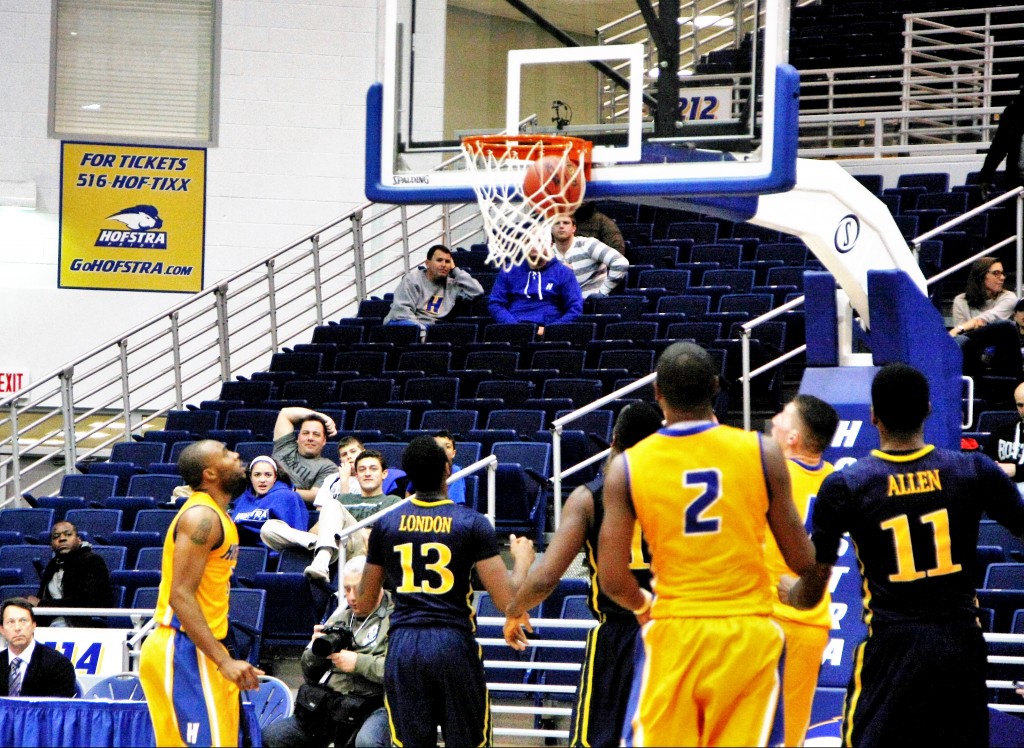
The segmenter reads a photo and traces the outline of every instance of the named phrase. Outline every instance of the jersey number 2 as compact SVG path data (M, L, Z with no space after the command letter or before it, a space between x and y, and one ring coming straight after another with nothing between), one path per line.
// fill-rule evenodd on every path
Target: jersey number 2
M703 487L703 491L694 498L686 507L684 513L684 535L717 533L720 528L720 518L702 518L702 514L716 501L721 497L721 485L719 471L714 469L689 471L683 473L683 486L688 487Z
M425 569L437 575L440 579L440 583L435 585L425 578L421 583L417 584L413 566L414 544L410 542L394 546L395 550L399 553L402 570L401 584L396 588L396 592L407 593L446 594L454 587L454 576L448 567L452 557L450 548L442 543L431 542L422 544L419 548L421 557L428 558L436 553L436 560L426 564Z
M890 582L909 582L928 577L941 576L962 571L962 565L952 563L951 543L948 510L943 509L920 516L920 522L932 525L932 537L935 550L936 566L930 570L918 571L915 564L910 532L909 517L904 513L879 524L882 530L892 530L896 555L897 572L888 576Z

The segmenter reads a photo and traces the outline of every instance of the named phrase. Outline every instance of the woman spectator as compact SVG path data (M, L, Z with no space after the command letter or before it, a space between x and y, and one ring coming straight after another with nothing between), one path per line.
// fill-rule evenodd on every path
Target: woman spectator
M261 546L260 529L268 519L278 519L295 528L304 531L308 529L309 515L305 504L297 492L292 489L287 475L271 456L256 456L249 465L249 488L234 501L231 515L238 528L241 545Z
M984 353L991 351L990 365L992 374L998 376L1010 376L1020 380L1022 373L1022 359L1015 325L1012 319L1017 298L1012 292L1004 289L1005 277L1002 261L991 257L978 259L971 267L965 292L954 297L952 307L953 327L950 332L960 346L963 354L963 369L965 374L975 376L985 373Z

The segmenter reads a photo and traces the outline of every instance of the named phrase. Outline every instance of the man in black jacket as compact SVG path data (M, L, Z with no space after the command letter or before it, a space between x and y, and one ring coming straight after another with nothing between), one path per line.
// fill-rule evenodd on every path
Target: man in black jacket
M1008 189L1024 184L1024 167L1021 163L1022 147L1022 137L1024 137L1024 71L1017 80L1021 92L1013 99L1000 116L999 125L993 138L978 178L978 185L982 192L983 198L987 199L996 170L1001 162L1006 158L1006 183L1004 187Z
M51 530L51 544L54 554L42 573L40 587L36 597L27 598L32 604L54 607L112 607L113 603L108 567L102 557L92 551L89 543L83 542L72 522L61 521L56 523ZM70 616L51 619L40 619L40 624L48 626L95 627L106 627L106 622L101 619L78 616Z
M9 598L0 605L0 632L8 643L8 649L0 653L0 696L12 696L73 697L76 691L76 679L73 665L64 655L49 647L34 640L36 624L31 603L26 598Z

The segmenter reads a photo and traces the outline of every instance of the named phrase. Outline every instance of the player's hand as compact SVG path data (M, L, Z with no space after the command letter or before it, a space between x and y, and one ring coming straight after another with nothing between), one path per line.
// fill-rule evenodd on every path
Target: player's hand
M349 485L352 475L353 466L346 458L342 458L339 463L339 474L340 480L339 493L349 493Z
M507 616L506 621L503 628L503 632L506 643L516 651L524 651L527 645L528 639L525 632L533 632L528 613L525 612L519 616L513 617Z
M357 653L345 650L331 654L329 658L335 668L343 672L350 673L355 671L357 660Z
M777 593L780 601L786 605L793 606L790 595L792 589L798 580L798 577L788 575L781 576L777 586Z
M524 564L528 567L532 564L536 557L534 545L532 540L524 536L517 536L511 533L509 537L510 547L510 553L514 561L518 564Z
M264 675L264 671L260 670L244 660L230 660L219 668L219 672L226 678L235 684L241 690L254 690L259 688L259 676Z

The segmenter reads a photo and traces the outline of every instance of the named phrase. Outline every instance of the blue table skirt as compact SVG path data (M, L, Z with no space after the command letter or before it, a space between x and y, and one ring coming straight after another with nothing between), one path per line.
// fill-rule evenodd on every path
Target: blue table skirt
M24 698L0 698L0 746L91 746L104 747L137 746L148 748L156 745L146 702L136 701ZM261 746L260 730L253 704L244 704L242 718L248 723L252 746Z

